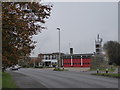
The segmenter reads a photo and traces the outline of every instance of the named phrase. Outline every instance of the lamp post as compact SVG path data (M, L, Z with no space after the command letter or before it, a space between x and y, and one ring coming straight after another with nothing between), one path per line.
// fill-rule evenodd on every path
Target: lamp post
M57 28L57 29L59 32L59 56L58 65L58 69L60 66L60 28Z

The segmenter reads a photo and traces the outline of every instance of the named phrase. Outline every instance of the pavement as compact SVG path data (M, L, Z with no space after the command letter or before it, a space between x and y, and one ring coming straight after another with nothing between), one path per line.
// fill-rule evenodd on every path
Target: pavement
M70 71L76 71L77 72L82 71L86 72L84 71L89 71L91 69L87 67L80 67L82 68L78 67L68 67L70 68L66 67L63 69L66 69Z
M66 71L56 71L44 69L31 69L33 68L23 69L21 68L20 70L16 71L9 71L9 72L13 77L17 85L21 88L113 88L113 89L114 90L114 88L119 88L118 87L118 79L116 78L106 77L100 76L96 76L92 75L88 72L82 72Z

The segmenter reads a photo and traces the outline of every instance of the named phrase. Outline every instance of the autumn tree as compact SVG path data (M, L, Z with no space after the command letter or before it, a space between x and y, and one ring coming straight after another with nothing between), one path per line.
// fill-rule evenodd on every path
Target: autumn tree
M115 64L119 66L120 66L120 44L116 41L109 41L104 44L104 49L107 55L109 60L109 64Z
M4 67L9 66L10 66L17 63L17 61L21 56L25 56L30 54L31 52L35 47L35 41L32 40L32 36L37 34L42 31L41 30L45 29L45 28L44 24L49 17L51 12L52 5L44 5L40 3L34 2L2 2L2 61Z

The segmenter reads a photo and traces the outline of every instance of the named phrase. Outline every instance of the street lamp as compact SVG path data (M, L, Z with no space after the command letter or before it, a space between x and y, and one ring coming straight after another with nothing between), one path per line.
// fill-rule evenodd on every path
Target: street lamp
M59 31L59 56L58 65L58 69L60 66L60 28L58 26L57 30Z

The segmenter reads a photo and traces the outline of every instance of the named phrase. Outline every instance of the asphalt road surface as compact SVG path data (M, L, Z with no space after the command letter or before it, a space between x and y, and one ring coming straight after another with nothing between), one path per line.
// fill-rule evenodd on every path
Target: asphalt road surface
M29 89L29 86L39 88L43 87L50 88L118 88L118 80L117 78L113 78L100 76L90 75L90 74L86 72L82 72L66 71L56 71L41 69L30 69L32 68L24 69L22 68L17 71L11 71L10 74L11 72L14 76L14 79L16 79L16 83L17 81L19 85L20 83L19 83L21 79L21 82L22 82L20 86L23 88L26 87L27 89L27 86L25 86L25 83L29 83L28 87ZM30 83L30 80L35 81Z

